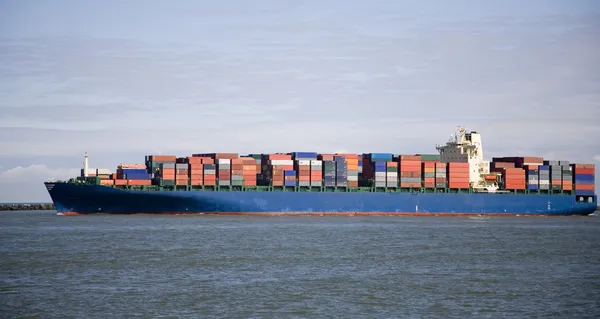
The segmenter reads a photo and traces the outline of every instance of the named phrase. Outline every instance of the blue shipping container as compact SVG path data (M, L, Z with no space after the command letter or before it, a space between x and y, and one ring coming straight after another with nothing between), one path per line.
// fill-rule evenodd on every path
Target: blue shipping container
M316 161L318 153L314 152L292 152L292 157L294 160L299 159L315 159Z
M576 190L575 193L577 195L589 196L593 196L595 195L593 190Z
M594 184L595 178L596 177L592 174L578 174L576 175L575 176L575 184Z
M294 170L286 170L284 173L285 176L294 176L296 175L296 171Z
M372 159L387 159L391 160L393 157L393 155L389 153L371 153L367 155Z

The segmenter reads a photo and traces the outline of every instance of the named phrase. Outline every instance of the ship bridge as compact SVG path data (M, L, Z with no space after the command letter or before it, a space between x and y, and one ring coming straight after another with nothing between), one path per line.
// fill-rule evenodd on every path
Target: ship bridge
M494 192L499 188L496 182L487 181L481 176L490 173L490 162L483 159L483 152L481 135L475 131L467 132L464 127L459 127L458 132L452 135L445 145L436 145L436 148L440 154L440 158L441 162L456 162L469 163L470 172L469 176L471 187L478 189L484 189L490 192Z

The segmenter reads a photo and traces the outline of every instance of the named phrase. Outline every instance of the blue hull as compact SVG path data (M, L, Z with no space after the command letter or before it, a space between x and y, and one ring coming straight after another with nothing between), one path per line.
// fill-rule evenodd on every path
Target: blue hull
M596 210L597 196L591 197L591 202L577 202L574 195L479 194L425 193L331 192L320 192L216 191L141 191L123 190L104 186L64 183L46 183L46 187L59 213L68 214L89 214L93 213L120 214L144 213L149 214L172 214L195 213L215 214L282 215L292 214L313 215L479 215L588 215Z

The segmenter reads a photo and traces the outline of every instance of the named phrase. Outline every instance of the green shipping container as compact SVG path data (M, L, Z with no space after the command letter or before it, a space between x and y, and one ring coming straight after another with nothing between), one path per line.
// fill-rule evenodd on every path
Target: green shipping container
M174 186L175 184L175 180L165 180L161 179L160 182L160 186Z
M438 154L421 154L421 160L424 161L439 161L441 158L442 157Z

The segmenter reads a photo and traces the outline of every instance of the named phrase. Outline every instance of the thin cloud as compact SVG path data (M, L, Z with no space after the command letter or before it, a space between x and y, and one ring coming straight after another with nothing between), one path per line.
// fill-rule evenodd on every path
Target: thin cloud
M493 9L473 8L467 12L452 5L444 5L455 14L447 15L416 3L400 10L397 4L341 4L320 9L309 3L291 8L276 4L238 8L216 5L207 8L189 3L188 13L179 15L173 24L156 29L155 23L140 16L135 21L154 33L131 30L129 19L102 30L81 29L86 36L66 36L65 30L44 33L38 28L27 37L18 35L26 30L13 27L14 35L1 30L0 47L0 161L5 168L19 166L12 161L19 156L34 164L45 163L44 157L71 157L76 164L84 150L96 154L99 166L112 167L121 160L136 161L151 153L183 155L199 152L219 151L244 153L307 150L329 152L342 149L353 152L435 153L435 144L443 144L458 124L483 133L486 157L508 155L534 155L593 163L600 142L590 136L598 136L600 112L600 76L597 65L600 43L597 39L598 15L559 13L567 9L536 5L538 12L523 20L523 12L494 4ZM172 17L173 12L151 7L147 13L159 17ZM206 18L197 20L199 7ZM60 20L46 26L53 30ZM103 16L105 9L98 9L97 16ZM416 12L425 19L413 19Z

